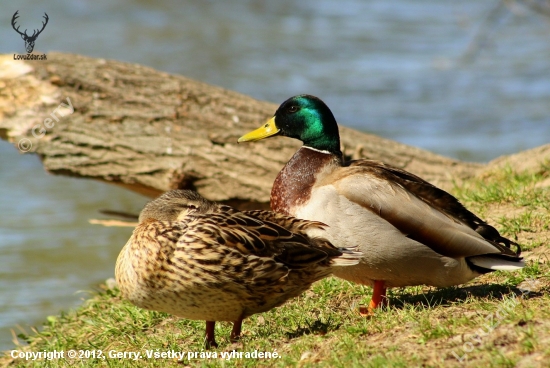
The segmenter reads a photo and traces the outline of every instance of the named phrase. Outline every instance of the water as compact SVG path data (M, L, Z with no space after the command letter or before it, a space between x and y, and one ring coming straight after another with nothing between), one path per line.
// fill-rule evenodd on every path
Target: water
M106 228L89 224L88 219L102 217L96 212L100 208L126 208L130 211L138 212L145 202L145 198L116 187L97 182L52 176L44 172L38 157L30 155L21 155L8 144L4 142L0 145L0 181L2 188L0 192L0 257L2 265L0 271L0 350L11 348L11 328L18 333L22 331L14 326L19 325L29 332L29 324L38 326L48 316L75 305L101 282L113 276L114 264L117 254L131 234L132 228Z
M161 1L71 1L53 0L39 3L24 0L0 5L0 53L24 53L24 43L9 25L13 13L19 9L21 29L39 27L44 11L50 16L49 24L36 42L36 52L62 51L139 63L241 92L257 98L279 103L294 94L307 93L318 95L328 103L340 123L459 159L484 162L499 156L547 143L550 139L550 21L517 6L510 12L506 10L489 31L480 51L470 64L460 61L483 21L497 3L471 0L458 2L393 0L297 1L238 0L230 2L165 0ZM36 155L21 155L8 143L0 142L0 328L0 350L12 347L10 329L17 324L24 326L39 326L46 316L74 306L85 296L77 291L91 289L104 279L112 276L116 256L130 234L130 229L97 227L88 224L87 219L98 217L97 209L108 208L137 212L147 199L106 184L46 175Z

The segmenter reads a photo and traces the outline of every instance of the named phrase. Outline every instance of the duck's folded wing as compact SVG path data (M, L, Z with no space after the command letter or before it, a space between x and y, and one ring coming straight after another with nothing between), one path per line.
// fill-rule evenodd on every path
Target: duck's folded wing
M292 232L304 235L313 230L324 230L328 226L321 222L301 219L294 217L271 211L259 210L253 210L251 211L244 211L245 214L262 220L276 224Z
M486 254L501 254L517 258L517 254L510 249L493 241L485 239L466 222L460 219L466 215L462 212L455 214L458 210L469 212L451 195L422 180L412 181L418 185L404 185L403 178L380 166L363 164L345 167L333 184L341 195L386 220L406 236L423 244L443 255L450 257L468 257ZM432 197L442 199L436 203L425 193L415 193L420 189L426 192L433 190ZM418 178L410 174L413 179ZM444 204L447 198L448 205Z
M389 181L393 181L429 205L442 212L453 219L467 225L487 240L491 242L497 243L496 247L504 246L508 248L515 247L517 257L521 252L520 245L508 239L501 236L497 230L468 210L452 195L417 176L407 171L378 161L370 160L356 160L348 163L349 166L358 166L378 176L385 178Z
M271 258L290 268L302 268L323 261L329 257L329 251L313 244L313 240L304 235L294 233L274 223L249 216L241 212L229 214L216 214L188 216L193 219L187 223L189 229L182 238L183 242L196 243L199 238L202 243L207 243L213 248L223 246L236 250L244 255L253 255L259 257ZM343 254L334 247L332 251L338 256Z

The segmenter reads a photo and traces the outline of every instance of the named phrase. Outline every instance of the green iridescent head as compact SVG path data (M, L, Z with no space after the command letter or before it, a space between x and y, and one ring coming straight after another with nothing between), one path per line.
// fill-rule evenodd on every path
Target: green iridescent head
M334 117L327 105L317 97L309 95L299 95L290 98L281 104L273 117L268 122L258 129L239 138L239 142L250 141L254 141L277 135L281 135L301 140L305 146L319 150L326 151L336 154L341 154L338 127Z

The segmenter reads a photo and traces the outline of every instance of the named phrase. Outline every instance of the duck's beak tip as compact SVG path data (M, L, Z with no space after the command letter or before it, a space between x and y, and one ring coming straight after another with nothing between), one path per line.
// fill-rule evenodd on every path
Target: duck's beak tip
M239 138L237 142L239 143L246 142L252 142L276 135L281 131L277 128L275 122L275 117L269 119L266 123L259 128L244 135Z

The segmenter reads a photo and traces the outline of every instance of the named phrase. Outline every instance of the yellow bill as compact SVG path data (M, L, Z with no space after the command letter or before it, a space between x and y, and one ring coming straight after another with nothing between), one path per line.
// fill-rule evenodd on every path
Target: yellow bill
M256 141L272 136L276 135L281 130L276 127L275 121L274 117L267 121L264 125L257 129L244 135L238 139L238 142L251 142Z

